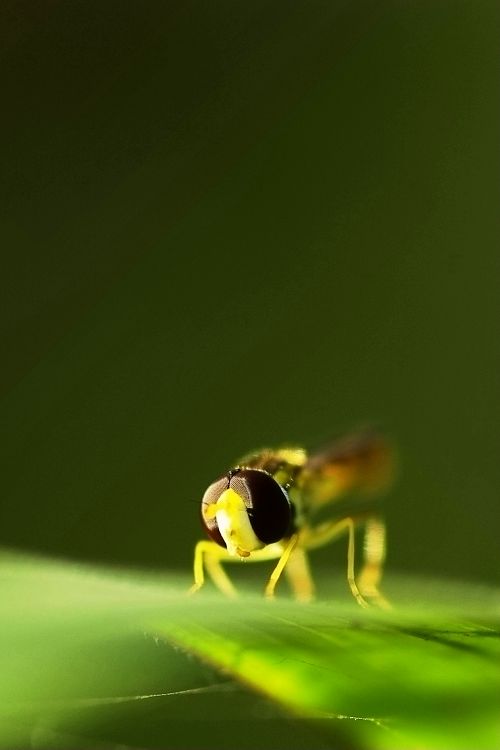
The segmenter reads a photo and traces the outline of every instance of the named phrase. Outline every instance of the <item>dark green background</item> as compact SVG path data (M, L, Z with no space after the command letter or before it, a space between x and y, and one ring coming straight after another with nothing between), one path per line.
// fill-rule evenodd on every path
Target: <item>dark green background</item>
M386 508L390 537L389 568L493 580L497 577L499 480L497 383L499 359L497 248L499 191L498 3L484 0L316 2L95 2L4 2L1 28L2 156L1 245L2 249L1 488L0 535L4 545L79 558L190 570L193 544L200 534L196 503L205 487L242 453L263 445L294 441L313 446L350 427L374 421L397 440L402 472ZM341 554L332 548L317 554L325 563Z

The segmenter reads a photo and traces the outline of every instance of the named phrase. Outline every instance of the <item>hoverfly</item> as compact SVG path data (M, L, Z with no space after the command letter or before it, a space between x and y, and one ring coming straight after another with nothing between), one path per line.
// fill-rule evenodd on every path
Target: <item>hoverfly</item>
M201 500L201 521L211 541L199 541L195 548L193 593L205 583L205 569L216 586L228 596L236 596L236 590L220 563L240 560L261 561L276 559L277 563L265 587L265 596L272 597L281 574L285 571L296 599L308 601L314 596L314 585L309 568L307 551L321 546L342 535L347 534L347 580L352 594L361 606L367 606L368 601L387 606L387 602L378 590L385 554L385 526L377 507L378 496L387 488L393 473L393 452L387 441L372 430L349 435L320 451L310 455L301 447L266 449L245 456L231 469L208 487ZM355 528L364 526L363 563L359 577L355 577Z

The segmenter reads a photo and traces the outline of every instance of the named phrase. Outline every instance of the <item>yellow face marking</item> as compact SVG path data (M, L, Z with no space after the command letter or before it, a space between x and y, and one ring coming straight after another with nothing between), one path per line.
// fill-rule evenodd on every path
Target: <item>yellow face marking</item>
M210 506L206 512L207 517L215 517L219 531L226 544L229 554L233 556L248 557L252 551L263 548L265 544L258 539L251 526L246 507L242 498L233 489L229 488L222 493L217 502Z
M216 517L217 509L217 503L213 503L207 507L204 511L205 518L208 520L212 520Z

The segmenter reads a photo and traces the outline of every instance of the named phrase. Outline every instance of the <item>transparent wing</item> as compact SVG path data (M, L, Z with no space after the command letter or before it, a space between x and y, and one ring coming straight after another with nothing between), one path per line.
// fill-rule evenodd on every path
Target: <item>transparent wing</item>
M308 506L312 509L331 503L338 504L343 497L356 495L358 499L352 501L364 506L387 489L392 481L395 469L395 461L394 448L387 439L374 430L370 429L348 435L336 441L310 456L303 468L301 485Z

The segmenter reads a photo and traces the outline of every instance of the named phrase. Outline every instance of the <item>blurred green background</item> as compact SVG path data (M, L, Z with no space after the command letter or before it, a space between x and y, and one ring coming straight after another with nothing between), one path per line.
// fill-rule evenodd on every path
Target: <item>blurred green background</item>
M213 2L4 2L1 28L2 162L1 238L2 256L1 480L0 539L7 546L80 559L190 570L193 544L200 537L197 504L203 489L241 454L258 447L292 441L314 446L357 425L374 422L396 439L401 457L401 475L387 503L390 569L497 581L500 463L498 459L498 275L499 199L498 2L453 0ZM319 550L318 561L341 560L344 550Z

